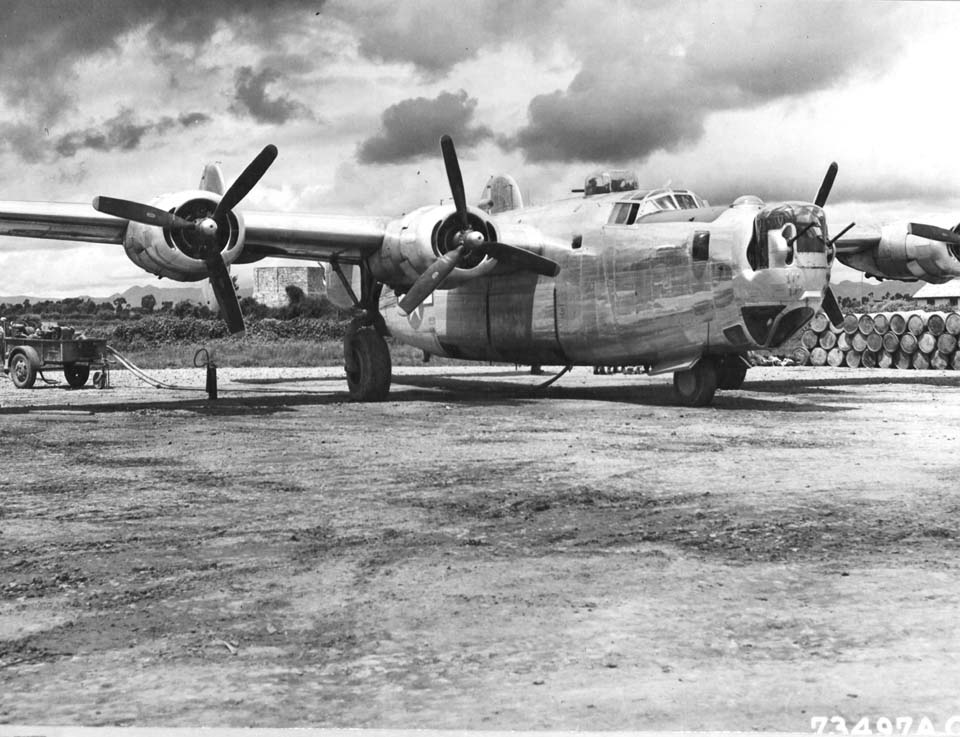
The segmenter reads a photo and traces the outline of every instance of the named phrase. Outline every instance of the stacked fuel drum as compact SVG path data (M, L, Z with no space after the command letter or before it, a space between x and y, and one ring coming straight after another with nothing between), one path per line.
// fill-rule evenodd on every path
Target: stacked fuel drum
M960 370L960 353L957 349L960 336L960 314L953 312L916 312L898 313L882 312L870 314L846 314L840 327L833 326L825 314L817 313L800 336L801 347L794 352L793 357L797 364L805 365L859 368L936 369L949 369Z

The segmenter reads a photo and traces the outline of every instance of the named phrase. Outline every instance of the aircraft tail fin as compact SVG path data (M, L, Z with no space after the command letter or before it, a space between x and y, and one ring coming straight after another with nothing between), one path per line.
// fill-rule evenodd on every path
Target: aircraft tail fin
M216 164L207 164L204 168L199 185L199 189L221 195L223 195L225 191L224 181L220 167Z
M491 214L523 208L523 201L519 186L514 178L509 175L497 175L491 177L485 187L478 206Z

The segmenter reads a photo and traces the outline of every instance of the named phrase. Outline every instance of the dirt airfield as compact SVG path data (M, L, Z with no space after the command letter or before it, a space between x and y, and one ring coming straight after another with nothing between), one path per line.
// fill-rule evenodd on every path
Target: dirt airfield
M960 710L960 531L960 374L799 368L753 368L742 391L720 392L711 408L689 409L672 405L669 377L600 376L580 367L544 392L531 391L543 379L502 367L462 368L397 368L391 402L369 405L348 403L340 369L220 369L220 400L206 400L202 370L150 372L192 390L154 390L117 371L108 390L49 388L21 391L0 379L0 723L99 726L318 726L416 728L809 730L814 717L843 717L850 728L861 718L925 718L941 731Z

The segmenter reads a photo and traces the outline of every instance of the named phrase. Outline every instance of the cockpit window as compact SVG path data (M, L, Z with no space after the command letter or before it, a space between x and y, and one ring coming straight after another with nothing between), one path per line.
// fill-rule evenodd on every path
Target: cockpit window
M668 193L657 197L655 201L660 210L674 210L679 209L672 197Z
M680 209L694 209L698 207L698 204L692 195L684 193L674 193L674 197L678 204Z

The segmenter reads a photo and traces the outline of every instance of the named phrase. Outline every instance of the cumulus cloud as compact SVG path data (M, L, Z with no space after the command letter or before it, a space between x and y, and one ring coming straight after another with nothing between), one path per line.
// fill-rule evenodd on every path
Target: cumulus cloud
M259 0L171 0L160 3L155 0L103 0L79 5L72 0L8 0L4 5L0 50L0 66L5 72L0 78L0 93L10 105L21 109L32 118L48 125L57 121L74 104L70 83L75 63L91 54L116 49L121 38L132 31L147 31L157 45L170 44L202 46L208 43L218 28L224 24L254 40L260 39L267 47L273 34L281 31L280 20L287 20L289 13L302 13L304 19L313 18L323 5L322 0L280 0L266 4Z
M53 149L57 155L68 158L74 156L82 149L89 149L99 151L110 151L115 150L130 151L140 147L145 136L153 134L161 134L176 128L185 128L206 123L211 119L203 113L196 112L183 114L176 118L166 116L154 121L142 122L137 120L132 110L124 109L114 117L97 126L70 132L57 138L53 145Z
M281 78L280 70L267 66L256 73L251 66L244 66L237 70L235 77L235 98L230 110L241 115L248 115L258 122L272 124L282 124L293 118L310 118L313 114L305 105L285 95L269 95L267 87Z
M434 100L421 97L404 100L386 109L382 116L382 129L380 133L362 142L358 149L358 159L363 163L390 163L404 161L423 154L434 154L438 151L440 136L445 133L451 135L459 146L468 147L493 137L493 132L486 126L472 126L471 121L477 105L477 100L469 97L464 89L456 93L442 92Z
M520 149L529 161L608 160L643 159L658 150L673 150L700 138L705 118L713 112L754 106L827 88L860 71L879 68L895 56L894 23L886 7L867 14L857 5L774 3L759 5L740 3L714 6L714 12L697 12L691 3L621 6L605 20L589 3L570 16L569 27L586 30L566 40L581 60L581 69L567 89L537 95L528 106L528 123L512 136L499 138L503 147ZM828 31L842 26L842 35ZM588 15L600 21L588 23Z
M328 5L327 12L351 25L357 34L359 52L371 60L409 63L430 77L441 76L459 62L475 57L483 48L495 47L522 36L528 45L537 45L539 36L527 32L537 30L544 45L551 42L552 32L547 26L559 3L549 0L528 0L518 3L513 0L478 0L467 3L452 4L446 0L411 0L400 3L389 0L371 0L361 3L344 0Z

